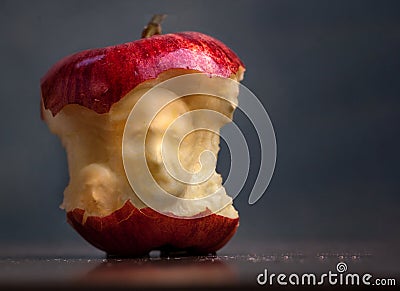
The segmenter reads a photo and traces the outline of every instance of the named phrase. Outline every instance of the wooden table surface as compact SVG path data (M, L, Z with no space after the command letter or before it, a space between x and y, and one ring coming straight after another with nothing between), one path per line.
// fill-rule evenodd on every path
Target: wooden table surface
M376 278L396 278L399 285L399 265L398 247L376 244L360 244L335 247L315 243L295 245L261 247L259 251L243 252L227 248L214 256L170 256L160 257L159 252L153 252L146 258L118 258L108 257L104 254L88 246L83 247L47 246L24 247L2 246L0 254L0 288L9 290L13 288L38 289L48 288L97 287L122 287L166 287L187 289L195 287L204 288L212 287L216 288L223 287L229 289L260 287L257 283L257 276L266 269L271 273L299 274L306 273L320 274L335 271L338 262L345 262L348 268L347 272L363 274L370 273ZM264 290L272 286L261 286ZM245 246L240 249L247 250Z

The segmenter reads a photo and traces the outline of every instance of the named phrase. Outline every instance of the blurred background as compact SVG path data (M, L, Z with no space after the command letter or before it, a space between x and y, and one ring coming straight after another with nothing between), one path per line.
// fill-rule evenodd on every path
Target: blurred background
M0 0L0 130L1 134L0 147L0 246L46 245L55 247L65 245L94 250L67 225L64 211L59 209L68 179L66 156L58 138L50 133L39 114L40 79L52 65L62 57L81 50L132 41L139 38L143 27L154 13L167 13L168 17L163 26L163 32L199 31L216 37L233 49L246 64L247 69L243 83L258 96L270 115L276 133L278 152L275 174L265 195L255 205L247 205L248 194L257 174L259 151L256 145L252 152L252 164L249 179L242 192L234 201L241 216L241 224L236 235L222 252L246 252L256 247L289 243L302 244L336 243L345 245L394 244L400 241L400 231L397 225L400 219L399 171L400 125L400 3L396 1L208 1L10 1ZM236 122L243 123L248 139L255 138L251 126L237 113ZM219 168L226 176L227 149L222 147Z

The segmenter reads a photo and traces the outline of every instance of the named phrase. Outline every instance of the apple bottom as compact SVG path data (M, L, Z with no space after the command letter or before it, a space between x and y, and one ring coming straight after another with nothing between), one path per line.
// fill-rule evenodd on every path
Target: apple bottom
M182 218L167 216L159 213L147 207L138 209L128 200L123 207L104 217L90 216L84 222L84 210L80 209L75 209L67 213L67 219L70 225L84 238L93 245L111 255L126 256L144 256L153 250L158 250L167 252L182 251L192 254L205 254L214 253L225 245L234 234L239 224L239 218L229 218L216 214L212 214L202 217L201 213L198 218Z

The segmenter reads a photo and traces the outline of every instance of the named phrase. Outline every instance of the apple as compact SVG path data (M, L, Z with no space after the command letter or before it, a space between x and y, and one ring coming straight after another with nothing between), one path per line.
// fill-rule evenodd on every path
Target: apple
M207 73L211 79L228 78L239 81L243 78L244 66L236 54L220 41L199 32L185 32L157 35L161 30L156 17L148 26L144 38L131 42L108 47L88 50L76 53L61 60L52 67L41 80L41 115L51 131L59 137L67 153L70 181L64 192L64 199L61 207L66 210L68 223L89 242L101 250L114 255L143 256L154 250L171 251L182 250L191 253L212 253L223 247L234 234L239 224L239 217L231 202L218 211L212 213L208 207L190 207L180 210L172 210L168 213L160 213L143 203L130 185L123 164L122 138L129 114L141 96L165 80L186 74ZM208 181L197 187L189 186L170 177L157 157L160 155L160 137L174 120L183 114L198 109L211 109L231 118L235 107L231 103L212 96L194 94L172 102L161 111L150 127L146 150L149 168L155 180L173 196L188 198L195 198L208 196L211 190L220 187L224 191L220 175L215 172L215 161L206 165L213 168L213 174ZM178 151L185 168L192 170L199 166L198 156L206 149L217 155L219 148L219 136L213 132L198 130L190 134L182 143ZM220 85L217 81L214 85L231 99L237 98L238 88L232 85ZM152 100L159 102L167 92L157 88ZM207 121L211 126L216 122L211 118ZM133 135L132 142L137 138Z

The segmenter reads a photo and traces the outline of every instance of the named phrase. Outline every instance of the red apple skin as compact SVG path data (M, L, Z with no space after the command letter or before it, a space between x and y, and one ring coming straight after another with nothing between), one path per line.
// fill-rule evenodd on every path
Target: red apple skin
M42 99L45 109L49 109L54 116L67 104L79 104L101 114L109 111L111 106L122 98L135 87L145 81L156 78L159 74L170 69L186 69L195 70L212 75L223 77L228 77L238 72L239 67L245 67L236 54L221 42L209 36L196 32L183 32L171 34L158 35L128 43L102 48L83 51L64 58L54 65L41 80Z
M136 208L130 201L127 201L122 208L105 217L89 216L85 222L83 222L84 210L80 209L75 209L67 213L67 217L68 221L76 231L90 243L96 247L112 255L134 256L134 257L147 255L152 250L180 251L185 250L191 254L205 254L214 253L225 245L235 233L239 223L239 218L234 219L215 214L211 214L200 218L193 218L187 219L168 216L159 213L147 207L140 209Z

